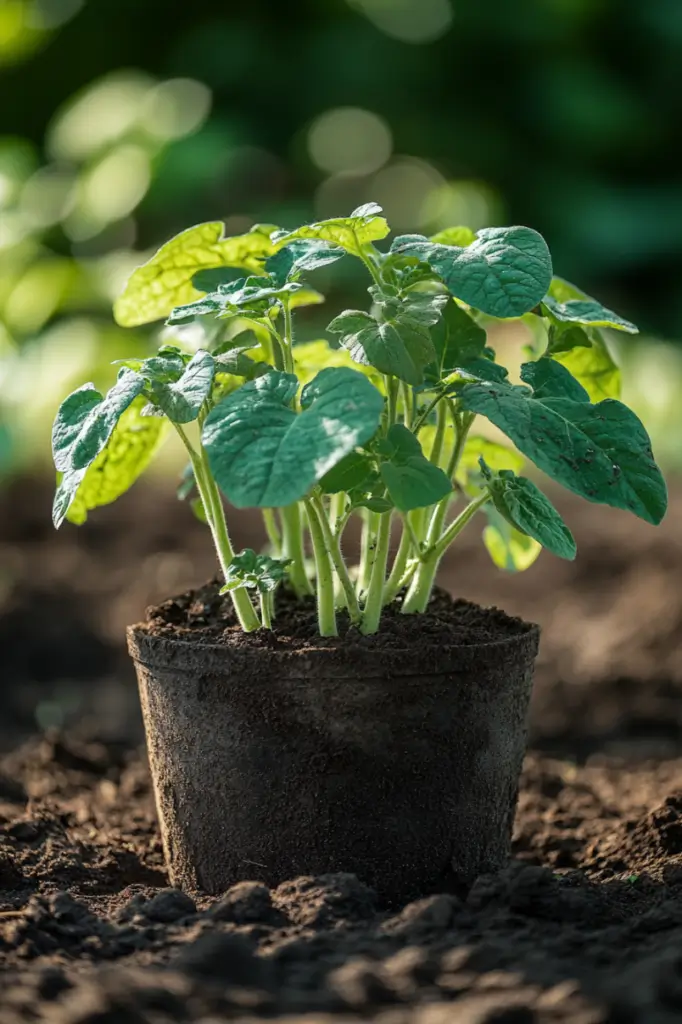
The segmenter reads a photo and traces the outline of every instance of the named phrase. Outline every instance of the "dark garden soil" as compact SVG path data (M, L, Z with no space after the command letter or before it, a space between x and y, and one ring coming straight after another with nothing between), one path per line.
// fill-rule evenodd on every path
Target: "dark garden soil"
M468 894L431 896L401 909L385 909L361 880L345 875L295 879L271 891L257 883L242 883L217 899L168 889L143 752L133 675L122 645L123 626L141 617L144 606L198 583L214 571L206 539L175 505L142 488L83 528L52 535L46 524L47 491L23 484L5 497L0 510L0 745L6 752L0 760L0 1024L146 1024L282 1017L322 1022L377 1019L384 1024L533 1024L653 1024L682 1021L682 535L679 529L682 493L675 495L667 521L658 531L620 514L567 501L561 506L578 539L580 555L574 566L547 557L521 578L496 573L475 548L475 526L441 577L448 590L541 623L543 636L511 864L497 875L479 877ZM234 531L240 544L257 542L256 521L243 516ZM39 736L38 724L54 726Z

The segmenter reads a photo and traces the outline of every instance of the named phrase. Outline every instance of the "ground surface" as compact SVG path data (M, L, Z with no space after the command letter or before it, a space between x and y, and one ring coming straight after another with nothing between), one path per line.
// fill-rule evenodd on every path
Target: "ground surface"
M569 502L563 508L579 542L580 561L570 566L548 557L522 577L503 577L474 552L475 529L442 578L453 592L541 622L543 632L527 757L516 824L513 862L497 876L480 878L466 898L440 895L396 911L383 909L361 881L345 875L296 880L273 891L245 883L219 899L168 892L140 737L134 682L120 642L123 627L149 603L211 575L211 556L200 528L184 534L176 508L142 490L83 530L60 533L57 543L44 525L46 493L25 486L8 497L0 511L0 745L6 752L0 763L0 1023L32 1021L62 1024L136 1024L311 1015L336 1021L376 1018L385 1023L537 1024L655 1024L682 1020L682 538L679 532L682 498L676 496L666 523L658 532L622 515ZM253 542L257 530L248 519L240 521L241 543ZM36 724L59 727L37 737Z

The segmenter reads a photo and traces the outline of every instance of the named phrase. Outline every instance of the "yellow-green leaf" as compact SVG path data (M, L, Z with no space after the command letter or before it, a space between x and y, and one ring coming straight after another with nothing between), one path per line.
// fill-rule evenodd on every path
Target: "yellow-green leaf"
M162 246L148 262L134 271L114 306L114 317L121 326L132 327L168 317L174 308L194 301L204 294L193 287L192 278L199 270L226 266L245 269L250 273L261 273L263 260L272 254L275 248L268 234L256 229L242 235L223 238L224 225L218 221L197 225L179 234Z
M277 240L277 248L279 249L298 239L318 239L329 242L346 250L354 255L359 256L363 247L372 242L385 238L390 230L385 217L379 216L381 209L377 204L370 203L357 209L348 217L331 219L302 226Z
M155 455L170 429L170 425L166 418L139 415L148 402L140 395L121 416L106 446L88 467L68 510L66 518L72 523L79 525L86 521L89 510L111 503L127 491L147 467Z
M488 518L488 523L483 532L483 540L492 560L497 567L508 572L520 572L530 568L537 559L542 549L542 545L537 541L511 526L496 509L486 505L485 511Z
M471 244L475 240L476 236L475 232L471 229L465 226L456 226L447 228L430 237L430 241L438 244L451 245L461 247L465 247Z
M552 355L553 359L565 367L587 391L591 402L596 403L606 398L619 399L621 392L621 373L600 335L595 331L591 333L592 344L591 348L577 347L565 352L560 352Z

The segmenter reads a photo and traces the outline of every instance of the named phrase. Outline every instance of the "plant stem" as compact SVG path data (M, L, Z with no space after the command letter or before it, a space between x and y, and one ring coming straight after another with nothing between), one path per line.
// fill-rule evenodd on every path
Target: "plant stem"
M284 310L285 329L284 336L284 351L285 365L284 369L288 372L294 372L294 368L293 345L294 341L293 334L293 324L292 313L289 301L283 302Z
M454 477L465 446L468 433L476 415L465 413L460 417L457 413L454 402L449 401L448 404L455 428L456 432L456 438L454 447L447 470L447 474L451 480Z
M292 561L288 571L292 587L298 598L312 594L313 590L307 576L305 568L305 556L303 540L303 525L299 505L296 503L281 509L282 531L282 555Z
M398 380L386 374L384 377L387 395L387 404L386 408L387 414L386 433L397 420L397 406L399 387Z
M383 602L384 606L392 602L400 591L410 551L416 539L408 524L408 513L403 516L403 525L401 539L392 565L391 572L384 587L383 596Z
M324 532L316 510L312 502L306 500L305 504L317 573L317 598L318 624L321 636L338 636L334 595L333 569L329 550L326 545Z
M203 448L200 455L195 451L181 426L176 424L176 428L188 452L192 465L198 490L212 535L223 577L227 576L227 570L234 556L234 551L228 532L223 506L209 467L207 458ZM230 594L242 629L246 632L257 630L261 624L249 597L245 590L239 589Z
M361 596L366 592L369 586L377 531L379 524L379 514L363 508L361 515L363 522L358 580L358 590Z
M422 411L412 425L411 429L416 434L427 421L431 413L444 396L439 393Z
M430 460L434 465L439 466L442 454L446 428L447 428L448 412L447 407L443 404L439 404L437 411L437 426L432 449L430 456Z
M272 593L259 593L260 607L263 628L270 630L272 629Z
M361 632L366 635L375 633L378 629L383 605L383 597L391 529L391 512L380 514L378 528L373 553L369 586L364 606L361 627Z
M438 540L424 551L424 558L429 558L435 555L439 560L454 540L473 517L479 509L489 501L491 496L487 488L483 493L469 503L448 527Z
M422 554L422 562L414 576L401 610L403 614L422 613L426 611L441 558L449 546L481 507L489 500L490 495L487 490L467 506L436 541L431 543ZM434 515L429 531L430 535L439 518Z
M412 425L414 416L414 407L413 394L409 385L402 381L400 385L400 390L402 398L404 414L404 424L408 429L412 429Z
M263 508L262 512L265 529L275 557L280 558L282 550L282 537L281 532L278 526L274 509Z
M361 617L360 609L356 593L349 575L341 550L338 536L333 533L326 516L324 508L319 498L313 498L308 500L318 518L327 550L331 558L344 598L344 603L347 608L352 624L358 624Z

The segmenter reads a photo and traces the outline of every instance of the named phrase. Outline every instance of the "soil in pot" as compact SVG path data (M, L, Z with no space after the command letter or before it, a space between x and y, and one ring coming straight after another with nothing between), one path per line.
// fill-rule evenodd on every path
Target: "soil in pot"
M537 628L494 609L485 609L438 592L424 616L401 616L397 608L388 610L378 635L367 638L348 628L337 639L317 637L314 605L280 601L276 630L245 635L236 627L229 606L214 583L150 610L148 623L129 631L130 649L136 664L161 827L172 882L185 888L219 892L240 881L254 878L274 886L296 875L352 871L390 903L444 890L461 891L480 873L500 869L507 857L526 732L526 718L538 638Z

